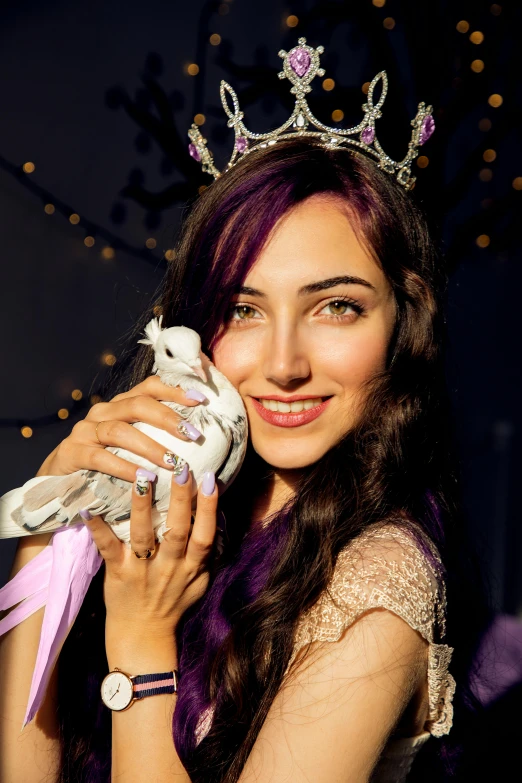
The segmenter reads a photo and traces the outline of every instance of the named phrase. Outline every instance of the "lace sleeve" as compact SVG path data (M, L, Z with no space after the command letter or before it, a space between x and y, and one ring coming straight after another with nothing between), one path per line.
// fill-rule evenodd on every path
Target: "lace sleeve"
M287 667L287 672L301 647L315 641L338 641L345 629L365 611L375 608L385 608L399 616L423 636L429 645L428 664L429 720L425 728L433 735L440 736L450 731L453 715L452 700L455 689L455 681L448 669L453 649L441 641L445 634L446 596L444 582L438 569L440 559L432 543L424 536L425 546L431 553L431 559L411 533L395 524L371 527L340 552L332 581L317 603L302 616L297 628L292 655Z

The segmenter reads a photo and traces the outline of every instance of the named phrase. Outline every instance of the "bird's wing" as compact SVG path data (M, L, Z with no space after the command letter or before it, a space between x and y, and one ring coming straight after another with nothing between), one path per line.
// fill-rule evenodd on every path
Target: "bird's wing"
M220 470L217 476L223 483L226 486L233 482L239 471L244 459L247 447L248 424L246 416L239 412L236 417L228 422L228 432L231 437L231 445L227 457Z

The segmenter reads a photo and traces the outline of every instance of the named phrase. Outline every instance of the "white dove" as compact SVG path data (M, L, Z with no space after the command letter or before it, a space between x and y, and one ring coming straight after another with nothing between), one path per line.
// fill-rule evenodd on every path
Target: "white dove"
M137 342L152 345L155 353L153 370L167 386L179 386L186 391L191 388L203 391L209 403L188 407L172 402L161 402L179 413L203 434L197 441L184 441L163 430L142 422L133 423L135 427L173 452L188 463L198 486L205 471L215 472L222 491L235 478L244 458L247 442L248 428L246 412L241 396L227 378L211 362L208 367L208 380L202 367L200 338L196 331L183 326L161 329L162 316L152 319L145 328L146 338ZM84 522L78 514L79 509L88 509L92 515L100 514L120 539L128 543L130 538L131 483L98 471L80 470L66 476L53 477L43 476L30 479L20 488L12 491L0 498L0 538L16 537L55 530L64 525ZM161 543L169 503L172 471L122 448L106 447L114 454L156 473L159 477L153 485L152 524Z
M27 708L22 729L32 720L41 704L58 654L75 620L91 581L103 562L88 530L78 512L83 508L102 516L121 540L129 543L132 483L93 470L81 470L69 475L57 477L35 477L0 498L0 538L17 537L54 530L50 544L17 573L0 591L0 610L12 609L0 622L1 636L43 606L45 610ZM248 432L247 415L240 395L224 375L210 362L207 368L208 379L202 366L200 337L194 330L181 326L161 330L162 317L150 321L145 330L147 337L139 342L152 345L156 356L153 370L166 385L198 389L207 396L209 403L188 407L170 402L161 401L182 415L203 434L197 441L183 441L156 427L140 422L132 424L178 456L181 464L187 460L198 487L205 471L215 471L222 492L235 479L245 456ZM166 518L169 505L172 472L124 449L107 447L111 452L158 474L158 480L153 484L152 520L157 538L161 542L166 529Z

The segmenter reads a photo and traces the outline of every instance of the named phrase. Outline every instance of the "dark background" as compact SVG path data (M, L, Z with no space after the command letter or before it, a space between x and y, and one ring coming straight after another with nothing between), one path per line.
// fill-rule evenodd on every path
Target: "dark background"
M520 405L520 205L522 197L521 114L522 5L451 1L357 0L350 2L247 0L172 2L20 0L0 4L0 177L2 380L0 387L1 494L24 483L95 400L108 367L121 353L124 336L161 281L184 205L212 180L187 153L187 131L196 114L204 114L202 129L221 168L228 159L234 142L219 100L219 80L226 79L237 90L248 128L263 132L282 123L294 108L288 81L279 81L279 49L291 49L303 35L311 46L324 45L325 77L315 79L309 102L314 114L329 125L347 127L360 121L368 84L380 70L387 70L390 85L376 133L387 152L397 160L405 154L419 100L433 105L436 130L411 170L417 177L416 191L441 239L452 272L447 307L450 344L447 371L462 469L464 497L470 531L484 563L498 612L522 617L522 529L517 492L521 470ZM17 540L0 541L0 585L6 581ZM335 79L334 90L322 89L323 78ZM344 120L336 124L331 112L342 109ZM199 65L198 75L188 73L190 63Z

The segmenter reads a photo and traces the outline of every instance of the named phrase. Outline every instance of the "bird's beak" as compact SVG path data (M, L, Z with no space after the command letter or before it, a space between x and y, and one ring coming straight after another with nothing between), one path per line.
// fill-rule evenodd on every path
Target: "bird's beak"
M202 381L206 383L207 381L207 377L205 372L201 364L197 365L190 365L192 372L198 376Z

